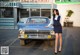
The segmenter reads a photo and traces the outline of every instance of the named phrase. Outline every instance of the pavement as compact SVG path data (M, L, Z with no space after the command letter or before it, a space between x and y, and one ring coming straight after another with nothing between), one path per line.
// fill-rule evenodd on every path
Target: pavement
M63 39L63 44L62 51L57 53L57 54L54 53L54 41L56 40L53 40L53 45L51 46L47 43L50 41L44 40L30 40L32 41L28 43L24 46L21 46L20 44L20 40L17 38L18 34L18 30L16 29L0 29L0 46L9 46L9 55L76 55L80 55L80 28L78 27L63 27L63 35L62 33Z

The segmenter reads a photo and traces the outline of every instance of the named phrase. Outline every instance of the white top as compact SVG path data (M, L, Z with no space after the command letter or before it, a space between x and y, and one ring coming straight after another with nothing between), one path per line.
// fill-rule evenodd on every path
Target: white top
M56 21L58 19L58 15L56 15L55 18Z
M48 27L52 27L53 29L53 18L51 18L50 20L50 24L49 22ZM58 19L58 15L56 15L54 19L57 20Z

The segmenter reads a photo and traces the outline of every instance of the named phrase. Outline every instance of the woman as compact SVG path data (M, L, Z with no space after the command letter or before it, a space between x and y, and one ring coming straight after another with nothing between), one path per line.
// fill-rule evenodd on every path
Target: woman
M58 45L58 38L59 40L59 45L60 43L59 47L59 51L61 51L62 47L62 27L60 23L61 16L59 15L59 11L56 9L54 9L53 12L53 18L51 18L50 23L49 22L48 26L45 27L47 27L51 26L53 24L55 35L56 39L55 37L55 53L57 53L58 49L57 51Z

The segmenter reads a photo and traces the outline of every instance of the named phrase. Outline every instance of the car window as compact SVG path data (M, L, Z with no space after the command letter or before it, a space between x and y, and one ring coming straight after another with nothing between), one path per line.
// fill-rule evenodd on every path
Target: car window
M21 17L20 22L26 22L27 20L27 18L22 18Z
M46 18L30 18L29 22L27 23L46 23L46 21L47 23Z

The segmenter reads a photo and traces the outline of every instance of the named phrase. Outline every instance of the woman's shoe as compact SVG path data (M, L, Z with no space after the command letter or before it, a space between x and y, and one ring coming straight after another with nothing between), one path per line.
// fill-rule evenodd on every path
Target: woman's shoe
M55 51L55 54L57 54L57 51Z
M59 48L59 52L61 52L61 48Z

